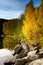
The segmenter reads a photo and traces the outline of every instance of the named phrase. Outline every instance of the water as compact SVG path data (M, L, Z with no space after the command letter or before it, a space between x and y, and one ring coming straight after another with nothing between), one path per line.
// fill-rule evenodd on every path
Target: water
M0 49L0 65L5 65L3 64L9 61L9 60L13 58L12 51L5 49Z

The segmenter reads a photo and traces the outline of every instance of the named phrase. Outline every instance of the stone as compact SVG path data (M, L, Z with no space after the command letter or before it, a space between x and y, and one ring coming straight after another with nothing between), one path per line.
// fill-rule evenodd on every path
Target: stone
M24 50L24 52L25 54L29 52L30 51L29 46L27 43L22 43L21 45Z
M21 58L25 57L29 51L29 47L28 44L22 43L20 45L19 43L16 47L15 45L14 52L14 54L12 55L18 54L18 57Z
M27 43L23 43L16 45L14 49L14 53L13 56L9 61L9 62L3 64L6 65L43 65L43 49L39 49L39 46L38 48L39 44L38 46L36 45L29 45L29 47Z
M39 57L39 58L43 58L43 49L41 50L40 48Z
M14 65L24 65L26 63L26 59L17 59Z
M14 50L14 54L13 55L17 54L18 52L19 54L22 49L21 44L19 44L15 46Z
M29 63L29 65L43 65L43 57L42 59L38 59Z

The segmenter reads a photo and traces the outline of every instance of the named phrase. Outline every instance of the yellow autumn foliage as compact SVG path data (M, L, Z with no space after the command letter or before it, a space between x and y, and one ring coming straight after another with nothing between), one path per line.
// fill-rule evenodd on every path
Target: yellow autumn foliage
M40 37L41 36L38 25L37 26L37 21L36 17L39 18L37 17L38 15L38 10L37 12L38 8L37 10L35 9L34 8L31 4L28 4L27 8L26 6L25 15L24 13L25 19L23 20L23 24L24 24L22 28L22 31L25 37L28 41L30 44L35 43L39 43ZM37 16L35 16L35 15L36 15Z

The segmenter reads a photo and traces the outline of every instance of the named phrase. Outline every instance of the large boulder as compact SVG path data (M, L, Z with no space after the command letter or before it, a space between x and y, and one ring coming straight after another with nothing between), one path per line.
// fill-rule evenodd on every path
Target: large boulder
M43 65L43 58L41 59L40 59L33 61L27 65Z
M28 44L22 43L23 44L18 44L16 47L15 45L14 52L13 56L15 56L15 54L18 54L18 57L21 58L25 57L29 51L29 47Z

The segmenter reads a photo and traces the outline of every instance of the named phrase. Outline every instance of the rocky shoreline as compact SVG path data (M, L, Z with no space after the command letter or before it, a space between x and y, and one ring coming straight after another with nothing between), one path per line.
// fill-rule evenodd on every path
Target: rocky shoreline
M39 43L37 44L30 45L23 43L19 43L21 44L16 45L14 49L13 58L9 60L9 62L3 64L6 65L43 65L43 48L41 48Z

